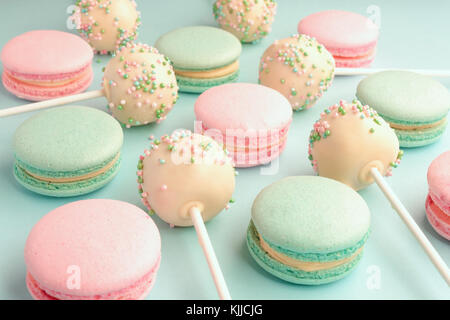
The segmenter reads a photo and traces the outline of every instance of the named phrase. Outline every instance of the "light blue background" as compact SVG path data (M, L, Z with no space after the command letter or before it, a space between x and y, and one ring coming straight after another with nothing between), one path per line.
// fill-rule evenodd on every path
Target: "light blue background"
M372 210L372 234L366 246L365 255L356 270L348 277L335 283L317 287L293 285L277 279L259 268L249 255L244 241L253 199L263 187L285 176L313 174L307 156L308 135L313 122L324 108L342 99L352 100L360 77L336 78L330 89L314 108L295 114L286 149L281 157L279 174L267 176L260 175L260 168L240 169L234 196L236 203L206 225L233 297L241 299L450 299L450 292L425 254L375 185L360 192ZM180 99L166 120L160 124L125 130L122 168L114 181L99 191L77 198L59 199L40 196L27 191L16 183L12 174L13 163L12 136L17 126L32 114L26 114L0 120L0 299L30 299L25 284L25 270L23 250L27 235L35 223L49 211L70 201L88 198L111 198L126 201L142 207L138 197L135 174L138 157L149 144L147 139L150 134L159 136L181 127L193 129L194 118L193 107L197 94L180 94ZM381 33L375 67L450 69L450 32L450 1L380 1L376 0L334 1L309 1L279 0L279 7L272 33L258 45L243 45L240 82L257 82L259 58L272 41L295 34L298 21L309 13L332 8L349 10L364 14L369 5L377 5L381 13ZM155 215L162 237L162 263L155 286L149 297L153 299L215 299L217 295L193 228L181 228L171 229ZM437 235L426 220L424 206L427 191L426 172L431 161L450 146L448 129L442 140L430 146L405 151L404 159L388 181L446 262L450 265L450 243ZM212 0L179 0L161 1L137 0L143 19L139 40L152 45L161 34L177 27L195 25L216 25L212 15ZM0 48L13 37L30 30L39 29L51 29L66 30L67 8L73 1L49 0L31 1L22 0L8 1L2 0L0 14ZM4 108L25 103L7 92L0 85L0 107ZM369 290L366 283L370 275L370 265L380 269L381 289ZM109 57L101 57L93 64L96 77L90 89L98 89L102 75L101 71ZM82 104L105 110L106 101L100 98ZM450 78L440 80L450 89Z

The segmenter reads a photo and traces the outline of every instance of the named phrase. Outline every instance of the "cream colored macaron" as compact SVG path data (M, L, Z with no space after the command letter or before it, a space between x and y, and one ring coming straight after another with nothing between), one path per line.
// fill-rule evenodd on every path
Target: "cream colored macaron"
M312 107L316 101L320 98L330 85L334 77L335 64L332 55L320 44L316 40L305 35L297 35L284 39L275 41L265 52L261 58L259 72L259 82L282 93L290 102L294 111L303 110Z
M157 49L143 44L129 44L125 47L121 47L107 65L104 73L103 86L110 110L115 118L128 127L133 126L145 125L154 122L158 123L166 118L167 113L171 110L178 97L178 88L175 76L169 59L163 55L159 53Z
M360 190L373 182L371 168L376 167L383 176L390 176L393 168L397 167L403 154L399 149L399 142L395 133L385 121L373 109L366 105L362 105L357 99L350 103L343 101L330 107L321 113L320 119L315 123L310 135L309 146L309 158L314 169L320 176L331 178L344 183L356 190Z
M150 147L139 160L137 173L139 186L138 188L143 202L148 208L151 213L155 212L160 218L171 225L180 226L189 226L193 225L188 211L193 207L197 207L200 211L205 222L211 219L228 206L235 186L235 173L231 159L219 144L209 137L193 133L187 130L177 130L171 135L166 135L159 139L152 140Z
M126 45L126 43L134 41L137 35L137 30L141 22L140 17L140 13L136 9L136 2L133 0L79 0L75 2L79 9L74 12L72 18L78 26L78 30L83 38L93 47L96 53L105 54L112 53L121 46Z

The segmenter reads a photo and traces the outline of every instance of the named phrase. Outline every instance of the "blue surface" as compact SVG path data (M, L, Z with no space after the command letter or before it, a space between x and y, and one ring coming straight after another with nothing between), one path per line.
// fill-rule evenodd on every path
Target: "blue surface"
M355 271L344 279L328 285L313 287L296 285L281 281L262 270L250 256L245 244L246 231L250 217L250 209L254 198L263 187L285 176L313 174L307 156L307 142L310 129L322 110L340 99L353 99L360 77L336 78L333 85L316 106L309 110L295 113L286 149L281 157L279 171L274 175L262 175L260 168L240 169L234 197L236 201L230 210L224 212L207 224L211 239L214 245L233 298L240 299L450 299L450 291L418 244L376 186L372 186L360 192L370 207L372 214L372 233L366 245L364 256ZM0 140L0 299L31 299L25 285L24 244L29 231L38 220L49 211L69 201L90 198L110 198L126 201L140 206L135 174L138 157L149 144L147 139L150 134L158 136L178 128L193 129L194 121L193 107L197 94L183 94L164 123L125 130L122 167L116 178L105 188L85 196L67 199L50 198L31 193L15 182L13 174L12 136L15 130L30 114L1 119ZM286 37L296 32L296 26L300 18L316 11L334 8L349 10L365 14L369 6L378 5L381 15L381 35L374 67L387 67L428 69L449 68L450 44L448 40L450 1L380 1L374 0L334 1L306 1L280 0L272 34L256 45L243 45L240 82L257 82L259 57L275 39ZM154 299L215 299L217 295L193 228L170 228L158 218L154 217L162 235L162 263L155 286L148 298ZM445 261L450 265L450 243L437 235L426 220L424 205L427 192L426 172L431 160L450 147L450 135L448 129L442 139L433 145L415 149L407 149L402 162L388 181ZM143 19L139 40L151 44L162 34L176 27L192 25L217 25L212 17L212 0L187 0L155 1L137 0ZM67 8L72 1L42 0L38 1L16 0L3 5L0 11L0 48L12 37L33 29L51 29L66 30ZM11 95L0 85L0 108L20 105L26 102ZM99 89L102 71L109 57L98 57L94 61L95 79L91 89ZM106 101L100 98L83 103L103 110ZM450 78L440 80L450 89Z

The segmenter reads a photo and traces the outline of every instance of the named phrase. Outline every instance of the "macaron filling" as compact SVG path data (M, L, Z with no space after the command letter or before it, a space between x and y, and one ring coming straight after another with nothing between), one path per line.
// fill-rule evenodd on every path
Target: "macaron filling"
M274 259L281 263L297 269L309 272L324 270L337 267L344 264L349 262L361 253L362 253L363 247L360 247L352 256L342 259L334 261L325 262L307 261L303 261L292 258L282 253L280 253L274 250L265 242L261 236L259 236L260 242L261 247Z
M175 75L188 78L199 79L213 79L230 75L238 71L239 69L239 61L237 60L232 63L223 67L218 68L209 70L181 70L174 68Z
M45 182L54 183L65 183L78 182L95 178L101 175L114 168L116 164L120 161L120 153L118 153L113 159L100 169L94 169L92 172L80 174L82 175L77 175L77 172L71 172L65 173L61 175L61 173L57 176L46 176L33 173L29 171L20 165L20 162L17 162L18 169L22 170L25 174L34 179Z

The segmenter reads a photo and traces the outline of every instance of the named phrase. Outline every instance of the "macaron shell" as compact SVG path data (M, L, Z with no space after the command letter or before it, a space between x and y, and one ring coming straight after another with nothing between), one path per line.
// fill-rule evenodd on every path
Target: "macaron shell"
M217 78L203 79L199 79L183 77L178 75L176 76L177 82L181 92L194 93L202 93L211 88L215 86L224 85L222 84L231 83L237 81L239 75L239 71L232 73L232 74Z
M367 235L370 224L370 212L365 202L358 193L342 183L326 178L314 176L300 176L284 178L263 189L256 198L252 207L252 220L260 235L270 244L299 253L308 253L325 254L356 246Z
M407 71L383 71L371 75L362 80L358 85L356 96L363 104L367 104L374 109L384 118L389 122L414 126L414 124L427 124L436 122L444 118L447 114L450 107L450 93L447 88L437 81L430 77Z
M91 64L93 57L93 53L89 45L78 36L69 33L53 30L35 30L20 35L10 40L3 48L1 54L1 60L5 68L13 72L36 75L45 75L62 74L80 70L87 65Z
M40 112L23 122L15 132L13 145L16 159L26 166L26 169L40 175L57 176L72 175L74 171L83 174L100 168L109 162L120 152L123 141L123 133L119 123L105 112L90 107L76 106L65 106Z
M415 124L411 124L411 130L407 130L393 129L398 138L400 147L406 148L410 148L421 147L433 143L437 141L441 138L445 131L447 126L447 121L445 121L440 124L434 127L423 129L413 129Z
M203 122L206 127L213 129L217 129L225 133L227 130L236 129L262 131L274 130L284 128L292 119L292 110L287 99L275 90L264 86L248 83L234 83L214 87L199 96L195 103L194 109L197 120Z
M173 61L174 69L187 70L208 70L225 66L237 60L241 53L242 47L240 41L230 33L221 29L207 26L193 26L189 27L185 27L173 30L163 35L156 41L155 46L161 53L169 57Z
M298 33L308 35L317 39L318 42L322 44L335 56L357 56L368 52L375 47L379 33L379 28L375 25L371 19L357 13L339 10L327 10L314 13L302 19L297 26Z
M106 294L123 290L136 283L146 275L156 270L159 263L161 246L159 233L156 226L148 215L140 209L130 204L115 200L102 200L93 199L79 201L67 204L56 209L43 217L33 228L28 237L25 248L25 260L28 271L39 284L43 288L48 292L56 292L62 295L77 296L82 297ZM69 289L67 285L68 277L72 274L67 271L70 266L78 268L81 282L79 289Z

